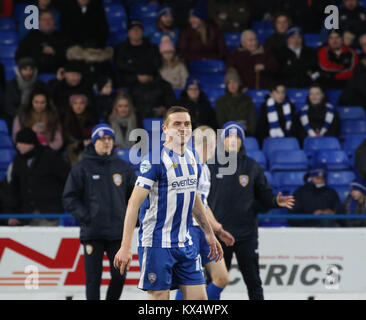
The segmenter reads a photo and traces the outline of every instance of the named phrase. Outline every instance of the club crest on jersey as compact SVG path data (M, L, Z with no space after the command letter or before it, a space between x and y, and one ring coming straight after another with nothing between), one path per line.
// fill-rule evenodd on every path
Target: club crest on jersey
M248 185L249 181L249 176L247 175L240 175L239 178L239 182L242 187L246 187Z
M157 277L156 273L149 273L148 275L148 279L151 284L155 282Z
M118 174L113 174L113 180L114 184L118 187L122 184L122 175Z
M142 161L142 162L140 166L140 172L143 174L147 172L151 169L151 164L149 160L146 160Z

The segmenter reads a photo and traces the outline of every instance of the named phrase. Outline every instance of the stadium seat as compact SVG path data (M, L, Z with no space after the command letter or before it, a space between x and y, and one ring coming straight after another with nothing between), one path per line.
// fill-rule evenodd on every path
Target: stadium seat
M200 86L202 90L209 89L225 89L224 78L224 74L214 74L208 75L204 74L206 75L200 75L196 77L200 80Z
M0 171L0 182L4 180L6 178L7 174L7 170L3 169L1 170Z
M357 177L353 171L328 171L327 176L327 185L332 186L348 186L349 188L350 183Z
M129 15L130 19L138 19L142 20L144 24L153 23L156 21L157 15L159 9L159 5L157 4L133 4L130 8Z
M314 154L312 161L312 164L323 164L326 166L327 170L346 170L350 168L350 162L346 153L344 150L317 150Z
M287 151L280 150L276 150L271 153L271 157L269 158L270 168L271 171L292 170L308 170L308 160L304 151L300 150L285 150Z
M259 145L257 139L254 137L246 137L243 142L244 146L246 150L246 151L251 150L259 150Z
M17 45L11 44L13 45L8 45L0 44L0 59L14 59L16 50L17 50Z
M286 93L290 100L295 104L300 104L303 106L306 102L306 101L309 91L308 89L286 89Z
M0 169L5 170L8 168L9 164L13 161L14 155L14 154L13 150L9 149L0 149Z
M258 34L259 33L261 33L265 31L273 30L273 23L270 21L253 21L251 25L251 29Z
M365 120L366 118L366 114L364 108L360 106L342 106L337 108L341 121L346 120Z
M265 40L271 35L272 35L274 31L272 30L262 30L257 33L257 35L258 43L262 45L266 44L265 43Z
M18 36L16 32L14 31L0 31L0 45L17 45L18 43Z
M141 158L141 152L137 152L137 154L130 150L132 149L127 149L118 148L116 151L119 158L130 164L133 169L138 169L139 167L140 162Z
M0 149L11 149L14 147L10 136L6 133L0 133Z
M25 9L28 4L26 3L18 3L14 5L13 15L14 21L15 19L16 24L20 24L19 23L21 19L24 15Z
M241 33L239 32L233 32L231 33L224 33L225 43L226 41L227 50L231 51L236 49L240 45L241 41Z
M253 159L261 165L263 169L266 169L267 167L267 162L266 158L264 154L261 150L247 150L247 156Z
M225 64L223 60L211 59L209 60L194 60L189 63L189 67L190 75L201 74L215 74L219 73L223 74L225 71Z
M273 151L282 150L299 150L300 148L297 138L293 137L287 137L285 138L265 138L263 141L263 146L262 148L265 155L267 159L271 159L271 154Z
M304 178L304 177L307 172L308 171L278 171L272 173L273 180L274 186L279 187L277 188L286 187L298 187L304 184L305 183Z
M216 107L216 100L221 96L225 94L225 89L221 88L217 89L213 88L203 88L203 90L206 94L210 102L213 109L217 108Z
M127 31L115 31L114 29L110 28L110 33L107 41L107 45L110 46L115 46L119 43L125 41L127 38Z
M361 134L357 135L349 135L345 136L345 140L343 144L343 150L345 150L348 154L349 155L354 153L355 151L359 146L366 138L366 134Z
M313 156L314 152L318 150L340 150L341 148L340 142L339 142L338 138L334 137L306 137L304 140L303 145L303 149L307 155L309 157Z
M105 8L106 18L110 27L113 26L117 29L119 26L119 30L127 30L127 15L124 7L120 4L114 3L112 3L105 6Z
M181 94L183 90L184 89L174 89L174 92L177 99L179 99Z
M270 94L269 93L269 90L265 89L257 89L259 90L254 89L250 89L244 92L252 98L254 104L260 104L264 102L265 100L266 95Z
M329 102L334 106L338 106L338 104L339 98L342 92L341 90L326 90L326 95L327 97Z
M306 33L303 35L304 41L306 46L311 47L315 49L318 49L322 44L322 42L320 38L320 34L318 33Z
M345 120L341 122L341 136L344 136L348 134L366 134L366 120Z
M161 130L161 126L163 122L163 119L161 118L145 118L143 121L143 128L149 132L151 132L156 129L157 131L157 129Z
M286 214L288 213L288 209L286 208L279 208L277 209L272 209L267 212L266 215L268 215L268 219L261 219L259 222L259 226L262 227L288 227L287 219L270 219L271 215L276 214Z
M2 17L0 19L0 30L3 31L16 31L16 26L15 22L12 18Z
M4 134L4 133L8 135L9 134L8 129L8 127L6 121L4 119L0 119L0 134Z
M344 202L349 194L350 190L351 189L347 186L332 186L333 189L337 192L341 202L344 203Z
M17 67L15 60L12 58L7 59L9 58L3 59L5 58L0 58L0 61L3 65L5 69L5 73L6 79L7 81L12 80L15 76L15 71L16 65Z
M274 185L274 180L271 172L269 171L264 171L264 175L265 175L269 184L269 185L273 187Z
M41 73L43 74L39 74L38 79L39 80L44 82L47 83L51 80L52 80L57 78L57 75L52 73Z

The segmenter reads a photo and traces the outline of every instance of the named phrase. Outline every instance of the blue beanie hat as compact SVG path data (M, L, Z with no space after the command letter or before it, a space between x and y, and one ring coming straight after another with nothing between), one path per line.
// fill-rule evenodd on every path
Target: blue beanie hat
M109 136L115 139L115 135L113 130L111 126L107 124L103 123L96 125L92 130L91 139L92 137L92 144L94 145L97 139L101 138L105 136Z
M289 28L286 32L286 39L287 39L294 35L295 34L300 34L298 35L302 36L302 32L301 28L296 26L293 26Z
M222 128L223 130L222 134L221 135L221 140L224 141L227 136L231 133L237 134L241 139L243 144L245 137L245 129L243 125L239 122L233 121L229 121L224 124Z
M357 190L366 195L366 181L361 178L356 178L351 184L351 191L353 190Z
M186 82L185 90L188 89L189 86L193 84L198 86L199 88L200 86L200 80L197 78L192 77L188 77L188 78Z
M321 177L325 179L327 178L327 173L325 168L324 165L320 164L313 166L309 171L308 173L308 177L317 177L321 178Z
M192 9L191 9L189 14L190 16L194 16L200 19L201 20L205 21L208 19L208 15L206 6L205 1L201 1L198 1L197 5Z
M159 18L164 15L166 14L170 14L173 15L173 9L169 6L166 6L162 7L158 12L158 16L157 14L158 18Z

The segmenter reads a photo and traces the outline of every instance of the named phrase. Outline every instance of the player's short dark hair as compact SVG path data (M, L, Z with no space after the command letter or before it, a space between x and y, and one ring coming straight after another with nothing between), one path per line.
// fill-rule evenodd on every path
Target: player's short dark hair
M167 124L167 120L170 115L174 113L186 113L190 114L188 109L184 107L180 106L173 106L168 109L164 116L163 121L165 125Z

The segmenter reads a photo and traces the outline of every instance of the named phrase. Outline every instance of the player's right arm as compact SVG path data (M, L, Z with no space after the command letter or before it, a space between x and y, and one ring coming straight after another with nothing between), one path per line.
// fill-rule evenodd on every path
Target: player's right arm
M139 209L142 204L148 195L150 190L144 188L139 186L135 186L128 202L124 223L123 237L122 240L121 247L115 256L114 261L114 267L120 270L121 275L125 274L124 273L125 269L128 269L130 263L132 258L132 248L131 250L132 242L132 238L133 234L137 221Z

